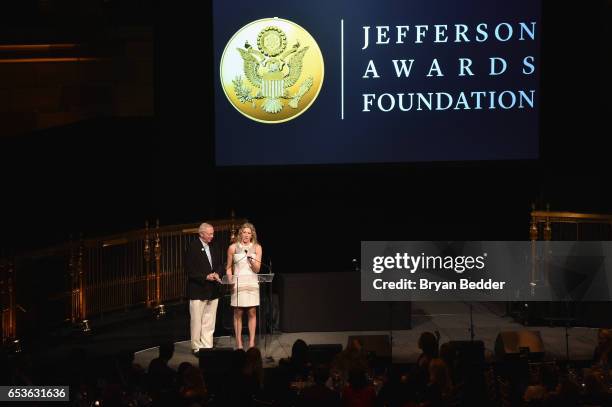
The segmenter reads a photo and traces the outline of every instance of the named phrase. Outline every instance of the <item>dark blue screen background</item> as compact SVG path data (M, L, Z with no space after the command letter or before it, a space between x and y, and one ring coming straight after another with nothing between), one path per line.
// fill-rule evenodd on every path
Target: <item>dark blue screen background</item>
M534 159L538 157L540 88L539 84L541 3L532 0L498 1L485 0L341 1L314 0L306 2L260 3L214 0L213 4L215 84L215 144L217 165L262 165L319 164ZM325 60L325 79L319 96L306 112L291 121L272 125L253 121L238 113L225 97L219 81L219 65L225 45L238 29L255 20L268 17L280 17L301 25L316 39ZM370 113L363 113L363 93L447 92L456 98L460 92L487 91L528 92L535 89L535 108L520 109L420 111L401 112L398 108L388 113L378 111L375 100ZM392 59L415 59L410 78L396 78ZM516 30L511 41L501 42L493 38L494 26L505 21ZM340 19L344 19L344 120L341 120L341 92ZM536 40L518 41L518 23L536 21ZM508 64L506 72L499 76L489 76L490 57L504 58ZM389 25L390 45L374 45L377 25ZM454 24L467 24L469 43L454 43ZM434 24L447 24L448 43L434 43ZM459 58L471 58L474 76L459 77ZM474 40L476 25L487 22L489 40L480 44ZM370 59L373 59L381 79L361 79ZM395 44L395 25L410 25L404 44ZM422 44L414 44L415 25L430 25ZM438 60L445 77L426 77L434 57ZM534 55L536 71L531 75L523 75L523 59ZM363 51L363 27L370 26L370 46ZM475 102L467 98L473 108Z

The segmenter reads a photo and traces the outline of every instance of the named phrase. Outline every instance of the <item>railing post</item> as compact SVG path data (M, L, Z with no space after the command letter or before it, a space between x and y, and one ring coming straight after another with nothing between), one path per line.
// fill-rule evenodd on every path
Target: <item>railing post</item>
M1 313L0 317L2 321L2 343L3 345L7 342L9 329L9 323L10 313L8 297L8 286L6 281L5 283L5 264L0 257L0 313Z
M547 241L551 241L552 239L552 231L550 217L547 216L545 221L544 236L544 240ZM546 212L550 212L550 204L547 204Z
M535 203L532 203L532 207L531 205L532 210L531 217L529 234L531 242L532 241L537 241L539 233L538 228L537 220L535 214L534 215L535 209Z
M6 340L8 344L9 342L16 353L21 351L19 341L17 338L17 324L16 311L17 307L16 296L16 286L17 282L16 273L16 269L14 259L8 261L7 281L8 301L8 322Z
M10 335L10 338L14 339L17 337L16 308L17 308L16 297L17 275L14 261L9 261L8 286L9 292L10 320L10 327L9 331Z
M84 246L83 235L81 232L79 239L77 255L77 264L76 262L78 276L79 292L79 315L80 319L83 324L87 324L87 315L86 306L87 298L86 291L85 274L83 261L84 253Z
M14 272L14 261L8 259L0 263L0 303L2 315L2 345L8 345L11 343L16 343L16 301L15 297L16 293L16 280Z
M155 317L159 319L160 318L165 315L165 310L164 306L161 302L161 248L159 230L159 219L156 220L155 243L154 249L155 263L156 285L156 308Z
M150 274L150 268L151 254L150 250L149 229L149 223L147 219L145 222L144 253L145 269L146 281L146 307L149 308L151 307L150 282L151 277Z
M236 238L236 228L237 226L235 224L235 213L234 209L231 209L230 214L231 223L230 230L230 244L234 242Z
M535 203L532 203L532 209L530 225L530 232L529 232L531 244L531 268L530 291L533 296L537 285L537 272L538 268L536 242L538 239L538 226L537 219L535 215Z
M161 252L159 232L159 220L157 220L156 224L154 252L155 260L156 290L156 303L157 305L161 304L161 275L160 264Z
M74 243L71 234L70 238L68 258L68 275L70 287L70 320L72 324L76 324L78 317L78 287L76 279L77 279L75 271L75 256Z
M544 267L542 272L543 276L544 285L548 287L549 277L550 251L550 245L549 243L552 239L552 230L550 216L548 216L550 213L550 205L551 204L547 203L546 208L547 215L545 220L544 235L544 258Z

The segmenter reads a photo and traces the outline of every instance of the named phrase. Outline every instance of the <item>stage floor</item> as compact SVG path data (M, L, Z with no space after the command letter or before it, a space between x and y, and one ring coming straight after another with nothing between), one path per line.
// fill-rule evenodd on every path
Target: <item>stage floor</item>
M257 344L263 355L270 358L265 363L265 367L275 367L279 359L289 357L291 353L291 348L295 340L302 339L308 344L326 344L337 343L345 346L350 335L392 335L392 359L394 363L408 363L415 362L420 352L417 346L419 335L425 331L440 332L440 344L453 340L470 340L470 310L468 303L439 303L430 302L424 303L414 302L412 315L413 329L393 331L365 331L281 333L268 335L268 342ZM472 313L475 339L484 341L486 357L493 357L495 340L500 331L529 330L540 331L547 360L566 360L566 329L561 327L526 327L503 315L502 304L488 303L473 303ZM570 360L591 360L597 341L597 328L572 327L567 330L568 335ZM197 363L197 359L191 352L189 341L176 342L174 356L168 364L175 369L183 362ZM158 356L157 347L137 351L134 361L147 369L151 360ZM215 347L234 347L233 337L215 337Z

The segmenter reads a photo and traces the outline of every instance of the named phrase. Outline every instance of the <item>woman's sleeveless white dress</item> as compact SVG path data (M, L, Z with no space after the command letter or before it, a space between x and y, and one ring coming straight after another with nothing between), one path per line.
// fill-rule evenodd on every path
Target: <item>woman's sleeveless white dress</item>
M232 290L231 301L231 306L236 307L248 307L259 306L260 301L259 292L259 285L257 281L257 273L253 272L247 259L247 256L256 257L254 244L244 245L237 243L235 253L233 256L233 270L235 278L235 285Z

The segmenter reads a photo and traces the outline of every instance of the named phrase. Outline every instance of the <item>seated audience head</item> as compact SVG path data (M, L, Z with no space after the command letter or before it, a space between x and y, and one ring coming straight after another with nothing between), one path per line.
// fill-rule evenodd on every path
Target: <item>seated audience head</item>
M599 346L603 346L610 345L612 342L612 331L611 329L603 328L599 328L597 337Z
M308 347L305 341L301 339L297 339L294 343L292 347L291 356L292 361L299 362L303 362L307 360L308 356L308 351L309 353Z
M347 346L347 351L357 353L361 352L363 348L363 344L361 342L359 338L352 338L349 342Z
M182 388L179 391L181 396L186 404L191 406L198 405L202 405L201 402L205 401L207 394L207 389L202 372L199 368L189 365L183 372L181 379L183 384Z
M165 342L159 345L159 358L168 361L171 359L174 353L174 343L170 342Z
M243 372L248 375L255 374L261 374L263 367L263 363L261 353L259 349L254 346L246 351L245 359L243 368Z
M179 376L183 377L182 376L186 370L194 366L189 362L182 362L178 367L177 372L179 375Z
M185 385L189 387L198 388L202 389L205 388L205 384L203 375L201 370L190 364L186 366L182 374L182 378Z
M599 328L597 338L598 343L595 349L594 356L593 356L595 364L606 365L610 366L612 363L612 330L603 328Z
M418 346L422 351L422 353L432 358L438 357L438 343L437 339L433 333L429 332L423 332L420 336L418 342Z
M255 347L247 349L244 364L242 370L243 377L255 384L261 388L263 385L263 363L261 353L259 349Z
M246 353L244 349L235 349L233 353L232 354L231 362L232 366L231 365L231 370L238 371L240 371L244 366L246 359Z

